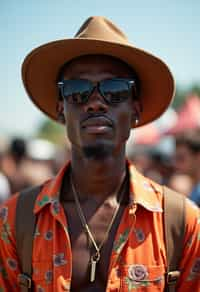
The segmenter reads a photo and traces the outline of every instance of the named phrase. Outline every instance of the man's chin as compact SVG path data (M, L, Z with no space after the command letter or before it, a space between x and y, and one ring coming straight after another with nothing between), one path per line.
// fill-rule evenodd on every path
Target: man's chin
M100 160L107 158L112 154L114 149L113 145L101 143L97 143L99 144L92 145L88 145L83 147L83 151L85 155L85 157L89 159Z

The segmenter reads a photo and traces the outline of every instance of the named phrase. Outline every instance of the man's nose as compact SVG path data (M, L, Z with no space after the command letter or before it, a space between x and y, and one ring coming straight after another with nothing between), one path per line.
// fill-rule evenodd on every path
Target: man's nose
M104 113L107 112L108 108L108 105L104 99L104 98L100 93L97 87L95 87L95 88L90 96L88 101L84 106L84 110L87 112L100 112Z

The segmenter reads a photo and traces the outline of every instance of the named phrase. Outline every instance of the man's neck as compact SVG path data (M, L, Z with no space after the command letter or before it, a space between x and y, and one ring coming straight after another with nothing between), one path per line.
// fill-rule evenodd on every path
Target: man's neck
M71 166L72 168L72 173L71 173L73 181L76 187L81 199L92 197L98 200L102 200L117 195L116 193L123 180L125 176L126 170L126 161L124 151L123 151L117 155L110 156L103 159L88 159L81 155L77 155L77 153L72 151L72 162Z

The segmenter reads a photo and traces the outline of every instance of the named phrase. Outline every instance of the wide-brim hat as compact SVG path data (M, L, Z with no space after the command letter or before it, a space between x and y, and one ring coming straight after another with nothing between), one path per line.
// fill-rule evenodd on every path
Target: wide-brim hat
M100 54L113 56L125 62L135 70L140 80L141 91L140 98L143 109L137 127L148 123L159 117L166 109L172 101L174 94L174 79L168 67L163 61L149 53L137 48L130 44L127 38L121 30L109 20L103 17L95 16L86 20L77 33L74 38L55 41L43 45L33 50L25 59L22 66L22 77L25 88L30 98L39 109L53 119L57 121L57 116L56 105L59 97L59 93L57 85L57 80L58 74L63 64L79 56L94 54Z

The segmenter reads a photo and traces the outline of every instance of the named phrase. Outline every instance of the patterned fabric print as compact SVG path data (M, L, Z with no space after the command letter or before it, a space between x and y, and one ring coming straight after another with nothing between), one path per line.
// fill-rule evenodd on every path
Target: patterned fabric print
M58 215L60 211L60 206L61 208L60 203L58 200L59 199L56 199L52 201L52 208L53 214Z
M145 235L142 229L139 228L137 229L134 228L134 231L136 238L139 243L143 242L145 239Z
M141 290L143 291L147 291L144 288L147 287L149 287L151 285L152 281L145 280L138 282L140 281L136 282L138 281L133 281L128 277L126 277L125 282L127 286L129 292L130 290L130 292L134 289L142 288L145 290ZM164 277L163 276L158 278L153 281L154 284L160 284L162 280L163 282ZM152 292L154 291L154 288L152 288ZM158 291L162 291L164 290L160 290Z
M128 291L132 291L132 289L136 289L140 288L149 287L153 284L158 285L163 281L164 277L163 275L153 279L149 279L149 274L147 266L136 264L135 265L131 265L128 270L128 275L129 276L125 277L125 282L127 286L128 290Z
M3 223L4 222L7 220L8 212L8 208L6 207L1 207L0 210L0 221L1 219Z
M47 271L45 274L45 280L47 284L50 284L52 282L53 278L53 271Z
M53 262L56 267L58 267L66 264L67 262L65 258L65 257L64 253L60 253L53 256Z
M200 257L195 260L191 270L190 274L188 278L188 281L190 281L196 278L198 278L200 282Z
M8 212L8 207L0 207L0 220L2 223L2 227L0 231L0 237L5 243L9 244L10 242L9 238L10 234L10 226L7 222Z
M10 239L9 238L11 234L10 227L11 226L7 223L4 223L2 226L2 228L0 232L0 236L3 241L8 244L10 243Z
M111 291L114 284L116 290L119 290L122 282L126 291L134 292L134 290L154 292L155 285L159 284L158 291L164 291L164 280L162 276L165 270L166 259L163 230L162 203L162 198L161 187L139 174L132 165L128 164L130 175L130 194L135 194L129 198L137 208L133 211L133 207L131 204L126 207L117 232L113 246L113 250L110 262L112 263L108 275L108 284L105 292ZM33 264L34 268L33 278L35 283L36 291L62 291L66 286L66 291L70 291L71 284L72 258L72 254L66 219L62 206L58 199L58 195L61 183L68 166L65 166L59 173L56 178L51 180L45 184L38 197L35 204L34 211L37 217L37 225L34 238ZM14 232L15 228L15 214L17 198L14 196L0 208L0 291L19 291L17 276L20 272L18 261L16 254L16 245ZM195 291L199 291L199 283L198 279L199 275L200 255L199 245L200 219L197 219L198 213L196 208L188 203L186 206L186 230L183 254L180 265L182 271L180 280L177 286L176 292ZM133 213L137 210L134 216L137 221L133 220ZM50 204L50 208L45 208L46 204Z
M3 263L4 262L0 261L0 273L3 278L7 278L8 275L6 270L3 265Z
M148 282L147 282L140 283L134 282L129 278L127 277L125 280L126 286L127 284L128 291L130 291L130 292L134 290L132 289L136 289L142 287L146 287L148 286Z
M121 251L124 245L124 244L126 241L129 234L129 231L131 230L127 229L123 232L125 233L120 234L118 239L114 242L113 250L117 253L119 254Z
M130 279L134 282L145 281L147 281L148 275L148 273L147 268L143 265L134 265L130 266L128 271L129 279Z
M17 262L15 259L9 258L7 260L7 264L10 269L12 270L16 270L17 268L18 263Z
M41 198L43 199L39 201L37 201L38 206L41 207L42 207L48 203L51 202L51 198L47 195L45 195Z
M47 231L44 235L45 240L49 241L53 239L53 232L54 231L51 230Z

